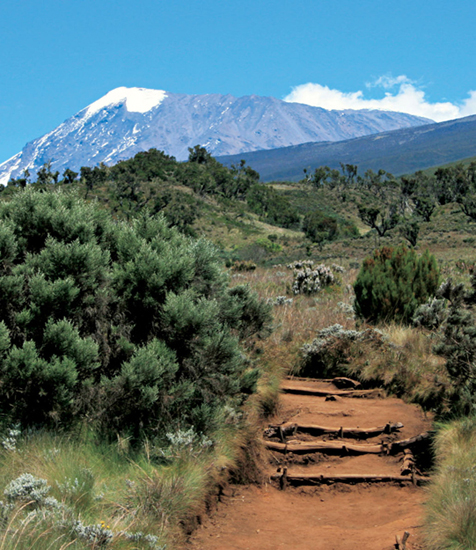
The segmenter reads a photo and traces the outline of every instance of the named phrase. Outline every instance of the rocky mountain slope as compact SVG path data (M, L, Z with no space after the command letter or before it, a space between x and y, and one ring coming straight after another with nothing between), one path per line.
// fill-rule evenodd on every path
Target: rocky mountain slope
M180 160L188 158L188 148L200 144L214 155L230 155L320 141L338 141L395 129L426 124L428 120L406 114L373 110L351 111L331 111L301 104L285 102L271 97L248 96L239 98L218 94L196 95L176 94L159 90L121 87L113 90L66 121L49 133L27 144L21 152L0 165L0 183L6 184L10 177L18 177L27 168L33 175L46 162L51 162L51 169L63 172L67 167L77 171L81 166L93 166L102 162L110 164L132 157L138 152L154 148L164 151Z

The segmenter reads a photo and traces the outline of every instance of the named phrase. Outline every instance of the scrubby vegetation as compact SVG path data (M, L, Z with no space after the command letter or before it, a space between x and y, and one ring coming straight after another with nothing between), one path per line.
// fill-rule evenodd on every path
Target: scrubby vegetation
M218 407L238 407L243 396L252 391L257 375L239 348L238 340L266 331L270 321L267 306L259 302L246 285L228 288L214 246L204 240L190 240L167 226L163 217L141 215L132 224L114 223L98 209L67 193L42 193L29 188L0 205L1 287L0 332L2 358L0 366L3 393L0 410L12 422L19 422L24 426L68 426L86 416L102 431L137 436L141 434L156 435L172 427L182 428L193 425L206 432Z
M356 313L360 317L370 322L387 321L399 321L407 324L412 318L417 307L433 297L438 287L439 274L435 258L426 252L419 258L414 251L401 246L395 249L387 247L376 250L371 258L365 260L354 284Z
M476 501L476 480L475 475L476 449L476 423L474 415L467 417L439 427L434 444L436 464L436 469L433 475L427 503L426 534L426 547L430 550L460 550L474 548L476 539L476 523L475 519Z
M243 441L243 403L255 391L260 374L242 345L268 333L271 320L269 306L244 285L229 286L216 247L207 241L192 239L169 227L164 217L144 212L130 223L114 220L105 212L64 190L45 192L28 187L0 204L0 349L1 417L4 434L2 472L7 499L0 507L11 537L4 538L3 547L15 547L19 540L43 540L45 549L56 539L80 549L99 546L159 548L178 532L170 527L201 512L207 495L227 472L236 467ZM115 462L121 463L122 479L103 481L108 468L116 468ZM105 518L114 528L105 527L95 518ZM17 481L4 477L16 475Z
M0 195L0 350L1 413L0 490L6 491L0 510L5 529L0 547L173 548L214 499L210 495L228 479L257 479L252 463L260 451L255 437L260 417L275 410L281 376L290 372L314 376L350 375L369 387L383 386L388 392L416 402L442 419L473 413L475 388L475 303L473 195L476 191L475 166L457 166L396 178L384 171L359 174L356 166L342 165L341 171L322 168L298 183L259 184L259 175L243 163L230 169L221 165L202 148L195 147L184 164L154 149L111 167L101 166L56 174L47 163L30 186L29 174L10 182ZM455 478L454 505L466 520L443 514L445 479L450 479L451 457L438 442L437 461L440 467L430 498L430 526L447 523L462 541L475 540L465 523L475 519L463 501L465 485ZM459 435L450 448L461 462L472 459ZM456 548L453 534L430 540L431 548ZM459 426L443 428L441 437L464 429ZM274 331L269 335L272 310Z

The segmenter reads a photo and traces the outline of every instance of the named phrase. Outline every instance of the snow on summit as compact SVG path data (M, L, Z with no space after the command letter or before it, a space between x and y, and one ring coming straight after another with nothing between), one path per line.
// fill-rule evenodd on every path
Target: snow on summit
M126 107L129 112L135 112L144 113L159 105L167 97L167 93L162 90L157 90L142 88L135 88L119 87L107 93L107 94L87 107L86 116L90 116L95 113L108 106L120 103L125 102Z
M198 144L205 146L213 156L235 154L264 149L271 149L309 142L342 140L399 128L424 124L430 121L409 115L379 111L345 111L345 117L338 111L331 111L296 103L289 103L273 98L254 96L236 97L221 94L187 95L136 87L117 87L59 125L56 129L26 144L19 154L0 164L0 185L6 185L10 178L18 178L27 168L33 179L44 163L50 163L51 169L63 173L66 168L78 172L82 166L95 166L102 162L112 164L129 158L141 151L146 151L153 147L181 160L187 160L190 148Z

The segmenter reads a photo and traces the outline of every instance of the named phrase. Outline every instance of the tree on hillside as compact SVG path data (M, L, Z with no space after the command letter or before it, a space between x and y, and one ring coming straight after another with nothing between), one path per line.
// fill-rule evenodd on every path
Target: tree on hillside
M380 237L382 237L399 223L400 219L398 213L398 208L396 203L392 202L388 204L376 204L372 205L360 204L358 208L359 217L363 223L372 229L375 229Z
M321 246L325 242L334 240L338 234L338 224L336 219L316 210L306 215L303 221L303 230L307 238Z

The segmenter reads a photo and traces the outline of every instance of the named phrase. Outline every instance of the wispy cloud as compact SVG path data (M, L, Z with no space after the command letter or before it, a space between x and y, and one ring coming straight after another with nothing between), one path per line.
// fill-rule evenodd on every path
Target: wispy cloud
M439 122L476 114L476 91L470 91L467 98L459 103L452 103L448 101L432 103L426 99L424 91L414 82L404 75L395 77L387 75L378 78L374 81L366 84L366 88L383 88L384 96L378 99L366 99L362 91L350 92L345 92L315 83L308 83L294 87L289 95L284 98L284 101L302 103L331 110L356 109L375 109L402 112L431 119Z

